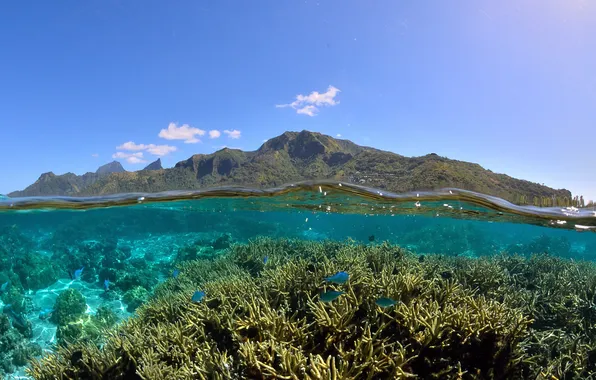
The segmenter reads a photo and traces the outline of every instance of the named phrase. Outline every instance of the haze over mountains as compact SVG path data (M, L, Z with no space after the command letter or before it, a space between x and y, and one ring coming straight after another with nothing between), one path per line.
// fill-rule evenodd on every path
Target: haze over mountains
M36 182L23 190L10 193L10 197L29 196L78 196L101 195L130 192L157 192L169 190L189 190L212 186L238 185L263 188L304 180L327 179L356 183L397 192L455 187L489 194L520 203L532 203L532 199L550 197L571 199L571 192L564 189L556 189L486 170L478 164L448 159L432 153L422 157L407 157L394 153L357 145L347 140L338 139L315 132L304 131L300 132L286 132L267 141L256 151L246 151L226 148L210 154L196 154L168 169L163 168L159 159L140 171L128 172L116 161L102 166L94 173L57 175L51 172L42 174Z

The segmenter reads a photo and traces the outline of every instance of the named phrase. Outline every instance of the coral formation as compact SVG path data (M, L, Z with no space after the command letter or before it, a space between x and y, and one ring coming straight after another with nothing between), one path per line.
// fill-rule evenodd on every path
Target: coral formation
M12 373L17 366L22 366L28 363L33 357L41 355L41 346L27 341L28 336L25 336L18 330L11 325L11 318L5 314L0 314L0 378L2 378L2 373Z
M556 238L544 234L539 236L524 244L513 244L506 248L507 252L520 254L524 255L528 255L547 252L552 255L562 257L571 257L571 245L569 240L565 237L560 237Z
M92 344L97 344L101 343L107 330L115 325L118 319L112 310L104 306L100 306L95 314L91 316L85 315L78 320L59 327L57 331L57 337L62 345L71 344L75 342L86 342Z
M87 306L84 296L77 289L68 289L61 292L57 298L54 307L50 320L60 326L65 326L70 323L78 321L84 316Z
M143 286L137 286L127 291L124 295L123 300L127 305L128 312L133 312L140 306L147 301L149 297L149 293Z
M157 286L153 299L137 309L137 315L110 332L102 348L88 342L68 344L33 364L29 372L35 379L72 378L125 378L134 374L143 378L189 378L208 379L257 378L299 379L448 378L541 379L586 378L596 372L596 269L593 264L573 262L546 255L533 256L501 255L477 259L429 255L425 259L392 245L258 239L246 244L233 244L227 254L211 259L205 258L179 264L180 274ZM351 275L346 284L330 284L323 279L339 271L345 271ZM335 289L346 293L332 302L320 302L319 293ZM383 309L374 303L381 297L389 297L398 303ZM200 303L191 303L191 296L199 288L207 295Z

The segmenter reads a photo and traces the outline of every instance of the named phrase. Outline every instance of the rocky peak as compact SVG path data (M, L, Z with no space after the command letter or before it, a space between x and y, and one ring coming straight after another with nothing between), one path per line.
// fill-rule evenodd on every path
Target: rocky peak
M285 132L281 135L265 142L259 150L261 152L286 150L291 158L308 159L317 156L331 157L333 155L352 155L362 150L362 148L346 140L338 140L329 136L319 133L304 130L300 132Z
M48 181L53 179L53 178L57 176L52 172L50 171L51 172L42 173L39 178L38 181Z
M159 157L157 160L153 162L146 166L143 170L159 170L163 169L162 165L161 160Z
M125 172L125 170L122 166L118 161L113 161L109 163L102 166L97 169L96 174L101 174L99 175L114 173L121 172Z

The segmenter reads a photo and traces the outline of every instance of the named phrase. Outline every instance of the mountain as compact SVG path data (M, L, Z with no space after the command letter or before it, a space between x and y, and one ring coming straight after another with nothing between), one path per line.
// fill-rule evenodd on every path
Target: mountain
M161 160L159 157L157 160L153 162L148 165L143 169L141 169L145 171L152 170L159 170L163 169L162 165Z
M475 191L496 196L516 202L531 202L536 198L571 198L571 193L566 189L557 190L535 183L492 172L477 164L449 159L432 153L421 157L409 157L356 144L347 140L336 139L319 133L304 131L300 132L286 132L265 142L258 150L250 152L226 148L210 154L197 154L176 164L174 168L160 170L161 160L156 161L143 170L134 172L117 171L107 174L88 173L80 177L70 173L59 176L46 172L32 185L20 192L13 192L9 196L54 195L73 195L78 196L99 195L130 192L154 192L170 190L188 190L211 186L238 185L254 187L270 187L298 181L316 179L330 179L355 183L396 192L454 187ZM157 170L148 169L155 165Z
M115 173L121 172L125 172L125 170L122 166L118 161L113 161L109 163L102 166L97 169L96 174L101 175Z
M120 162L114 161L100 167L94 172L88 172L82 175L77 175L71 172L61 175L57 175L52 172L43 173L36 182L21 191L17 191L7 194L11 197L40 196L58 195L61 196L76 196L81 194L87 188L100 179L115 173L126 173Z

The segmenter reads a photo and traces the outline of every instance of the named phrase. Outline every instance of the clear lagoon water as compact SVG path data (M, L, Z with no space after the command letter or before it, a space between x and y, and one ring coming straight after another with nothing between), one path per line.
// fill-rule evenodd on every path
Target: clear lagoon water
M519 207L496 198L457 189L396 195L353 185L323 182L296 185L264 191L234 188L216 189L197 192L173 192L158 194L131 194L92 198L6 198L0 200L0 285L5 285L0 294L3 317L11 326L0 327L0 370L7 378L25 376L26 359L54 352L60 340L70 335L63 327L105 313L120 322L135 316L136 309L150 298L155 288L175 276L180 263L200 257L223 255L235 244L244 244L263 236L274 239L347 242L366 246L386 243L399 246L416 255L426 257L460 257L475 260L500 255L547 255L568 260L593 262L596 258L596 211L583 209ZM74 288L84 298L84 310L71 320L56 316L60 295ZM101 342L101 331L95 338Z

